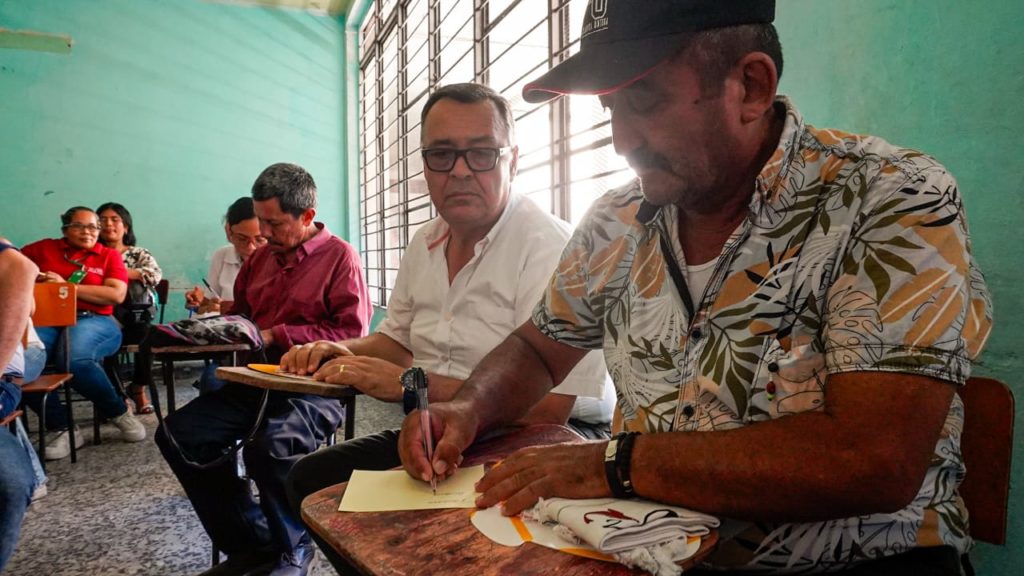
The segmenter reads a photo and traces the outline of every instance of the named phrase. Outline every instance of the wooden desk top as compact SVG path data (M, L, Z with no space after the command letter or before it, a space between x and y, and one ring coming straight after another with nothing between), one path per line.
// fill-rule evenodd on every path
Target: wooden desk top
M461 509L407 511L370 513L343 513L336 511L347 484L338 484L315 493L304 499L301 515L311 527L362 573L368 575L459 574L488 575L508 575L621 576L644 573L618 564L583 558L529 543L516 547L501 546L479 533L470 523L469 510ZM516 430L502 437L481 442L467 451L465 466L497 460L525 446L584 441L581 437L563 426L545 425ZM712 532L704 541L696 556L682 565L688 566L711 551L717 542L717 532Z
M355 388L328 384L322 382L284 377L257 371L246 367L218 367L215 373L216 377L223 380L267 389L306 394L311 394L334 398L348 398L360 393Z

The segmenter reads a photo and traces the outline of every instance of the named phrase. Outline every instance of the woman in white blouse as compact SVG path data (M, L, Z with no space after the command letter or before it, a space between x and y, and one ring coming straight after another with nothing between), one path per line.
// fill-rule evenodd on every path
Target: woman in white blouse
M229 207L224 219L225 234L230 244L217 249L212 256L206 280L209 284L210 294L205 294L203 290L197 286L186 294L186 306L201 313L219 313L223 304L226 310L234 299L233 292L234 282L243 262L247 258L257 249L267 243L266 238L260 235L259 224L254 212L252 197L245 196L238 199Z

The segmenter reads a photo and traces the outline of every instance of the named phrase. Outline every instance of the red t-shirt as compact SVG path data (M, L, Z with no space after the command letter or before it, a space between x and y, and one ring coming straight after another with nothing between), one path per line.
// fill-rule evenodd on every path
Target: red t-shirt
M90 250L71 247L63 238L60 239L45 239L26 245L21 252L36 264L42 272L55 272L66 279L79 269L85 270L86 274L78 284L98 286L102 285L106 279L110 278L128 282L127 272L120 253L98 243ZM112 315L113 305L105 306L94 304L78 299L78 308L104 315Z

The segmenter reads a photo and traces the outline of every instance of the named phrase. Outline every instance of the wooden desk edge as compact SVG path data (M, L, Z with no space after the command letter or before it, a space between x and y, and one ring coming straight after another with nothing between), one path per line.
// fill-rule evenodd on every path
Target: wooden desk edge
M216 377L223 380L273 390L306 394L313 394L326 397L343 399L350 398L360 392L352 387L334 385L308 380L301 380L264 373L245 367L218 367L215 372Z

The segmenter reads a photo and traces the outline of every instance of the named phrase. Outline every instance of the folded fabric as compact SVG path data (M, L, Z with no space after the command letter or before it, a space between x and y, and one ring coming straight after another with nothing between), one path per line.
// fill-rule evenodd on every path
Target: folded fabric
M210 317L186 319L167 324L156 325L156 329L161 333L174 339L195 345L232 344L246 344L257 350L262 348L263 343L259 328L249 319L240 315L222 315Z
M710 515L646 500L632 499L590 499L578 500L555 498L539 501L535 507L523 515L541 522L552 522L557 524L555 532L570 541L576 539L591 546L602 553L611 554L620 562L660 575L679 574L680 570L675 563L694 553L687 545L687 538L704 536L720 524L718 519Z

